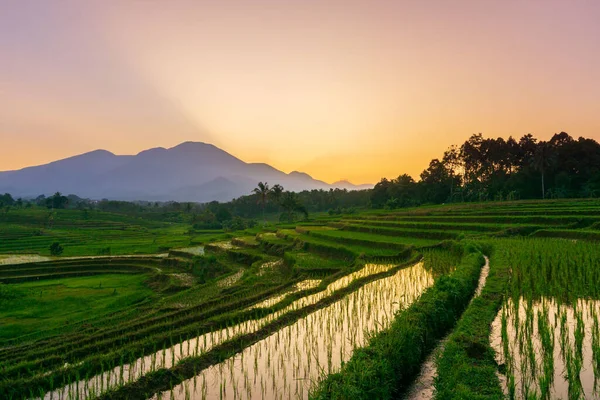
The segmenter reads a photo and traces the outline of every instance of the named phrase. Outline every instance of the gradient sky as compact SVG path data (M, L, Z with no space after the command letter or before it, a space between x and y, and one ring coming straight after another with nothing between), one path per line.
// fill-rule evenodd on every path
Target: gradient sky
M405 172L415 176L450 145L464 141L472 133L481 132L486 136L519 136L529 132L545 140L558 131L600 139L600 0L417 1L231 0L208 1L146 0L0 0L0 170L17 169L100 148L119 154L133 154L150 147L170 147L187 140L211 142L247 162L266 162L285 171L300 170L330 182L346 177L356 183L373 182Z

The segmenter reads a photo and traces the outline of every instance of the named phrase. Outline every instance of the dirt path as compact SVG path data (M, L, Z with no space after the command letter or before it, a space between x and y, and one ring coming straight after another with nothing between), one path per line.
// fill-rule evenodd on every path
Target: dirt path
M431 353L422 365L421 370L415 381L408 391L405 400L429 400L433 399L435 394L434 381L437 374L436 366L435 362L437 357L443 350L450 332L438 345ZM480 295L485 285L489 272L489 258L485 256L485 263L482 268L476 290L471 302Z

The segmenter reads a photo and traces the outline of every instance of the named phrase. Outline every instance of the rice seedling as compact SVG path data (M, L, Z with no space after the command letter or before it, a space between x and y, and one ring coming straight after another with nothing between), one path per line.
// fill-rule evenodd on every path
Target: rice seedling
M294 285L292 289L282 294L278 295L268 298L261 302L255 304L247 308L246 310L250 310L258 308L269 308L280 302L284 299L290 294L296 293L301 291L313 289L317 287L321 282L321 280L315 279L301 281Z
M64 388L48 393L45 399L52 397L62 400L61 393L70 391L76 393L83 398L89 398L88 392L78 390L78 387L86 383L88 387L100 393L136 380L147 373L155 371L157 365L161 368L171 368L180 360L186 357L200 355L217 345L239 335L254 332L288 312L293 310L297 310L317 302L322 299L351 284L355 280L386 271L394 267L394 264L368 264L358 270L330 283L324 290L311 295L302 297L294 301L285 307L262 318L255 320L249 320L238 324L232 323L220 330L210 332L192 339L184 341L171 339L170 346L165 346L158 352L126 362L123 358L117 366L84 382L77 380ZM306 290L315 287L321 282L315 279L299 282L297 290ZM270 303L274 300L268 299L264 301ZM265 309L274 304L268 306L262 305Z
M548 201L455 205L414 209L372 211L344 216L318 216L308 223L258 227L242 232L228 233L190 229L189 225L92 211L89 219L74 218L76 210L58 210L50 227L44 210L16 211L3 215L0 246L0 254L0 280L11 282L0 286L0 303L11 305L0 309L0 398L103 398L156 376L194 366L179 379L194 377L185 388L172 379L162 398L190 398L308 397L312 386L303 377L335 383L343 361L350 364L351 354L374 354L355 349L373 341L401 314L395 315L405 300L380 309L376 297L350 303L335 296L350 293L354 281L389 271L417 251L423 254L423 269L433 278L453 276L466 248L464 236L487 250L493 260L485 290L473 289L481 296L471 303L440 355L437 384L438 398L499 398L494 354L505 378L504 389L510 398L592 398L600 394L600 332L597 306L588 306L600 297L600 251L595 243L600 219L597 201ZM103 282L92 289L114 304L124 299L130 302L105 312L96 307L87 315L51 316L47 328L16 336L18 325L1 319L27 294L26 300L42 304L52 293L39 284L45 281L78 282L78 274L92 274ZM452 309L452 319L440 324L443 314L420 327L429 336L404 359L413 360L397 374L405 377L420 369L423 348L431 348L453 326L472 294L461 293L460 304L449 305L454 297L435 298L439 307ZM145 286L132 295L123 288L107 288L107 272L130 274ZM220 276L210 275L201 280L189 263L206 250L205 260L224 266ZM214 357L220 375L217 389L210 387L215 378L205 374L208 357ZM57 240L65 247L65 258L48 257L48 245ZM321 304L340 308L335 316L314 319ZM357 323L363 313L376 315L378 322ZM279 329L280 319L291 327L306 320L311 326ZM344 332L339 338L334 335L335 326ZM377 353L381 364L387 355ZM271 348L257 346L269 341ZM447 237L457 241L439 243ZM429 315L438 315L423 305Z
M512 299L508 299L492 325L491 337L502 337L501 341L492 341L498 363L506 365L506 373L510 381L514 380L515 388L506 387L504 392L512 398L529 398L533 396L542 399L566 398L571 399L594 398L598 379L598 372L594 365L594 343L598 342L598 333L594 330L598 323L596 317L600 307L600 301L592 300L580 300L570 305L558 302L551 298L543 298L533 301L520 298L516 309Z
M351 357L353 349L366 343L370 333L385 328L391 321L396 313L411 304L433 281L433 277L420 263L412 267L402 269L392 276L371 282L332 305L317 311L278 331L267 338L246 349L238 355L220 364L209 368L200 374L207 383L201 390L191 391L191 398L218 398L224 393L230 393L236 398L274 398L307 397L310 388L320 377L321 373L332 373ZM386 267L371 265L364 268L353 276L334 282L329 290L338 290L357 277L369 272L380 271ZM193 386L193 380L188 380L175 389L176 399L184 399L186 391Z

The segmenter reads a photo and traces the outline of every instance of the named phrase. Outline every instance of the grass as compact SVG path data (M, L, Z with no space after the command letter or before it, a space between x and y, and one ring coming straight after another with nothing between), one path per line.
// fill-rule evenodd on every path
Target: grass
M369 246L378 247L386 247L390 248L413 245L414 246L427 246L438 243L438 240L425 239L409 237L395 236L388 236L369 233L339 230L319 230L317 231L310 231L313 236L337 241L341 243L348 243L352 242L365 244Z
M373 259L379 259L396 256L403 251L399 249L372 247L364 243L358 244L348 241L344 241L337 238L333 238L321 236L317 237L313 235L307 235L301 234L294 240L301 245L299 246L306 251L313 252L320 255L335 257L351 261L359 257L365 257Z
M0 341L40 331L77 323L84 320L97 317L122 310L144 301L152 300L156 295L144 284L145 276L135 275L100 275L98 276L41 281L14 284L7 288L1 289L5 294L0 300L0 323L3 327L0 331Z
M150 254L163 252L173 247L186 247L202 237L206 238L206 234L189 235L189 225L185 224L150 220L141 217L96 211L62 210L50 210L39 208L13 210L0 214L0 224L3 228L0 234L0 253L19 253L26 249L29 253L33 252L43 255L50 255L49 246L58 241L64 248L63 256L76 256L105 254L108 248L108 254Z

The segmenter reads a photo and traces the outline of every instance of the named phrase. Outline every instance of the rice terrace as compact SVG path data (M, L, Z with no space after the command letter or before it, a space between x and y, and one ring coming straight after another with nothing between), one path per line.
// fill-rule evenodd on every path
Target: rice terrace
M600 0L219 0L0 0L0 400L600 400Z
M156 213L145 219L133 214L96 211L56 210L51 229L46 224L47 211L35 207L12 210L1 216L0 291L0 398L73 399L372 398L570 398L596 398L600 392L600 288L599 247L600 203L596 200L551 200L478 203L353 212L349 214L320 213L297 223L274 223L236 230L196 230L189 223L164 221L169 215ZM65 245L61 256L50 255L50 244L58 240Z

